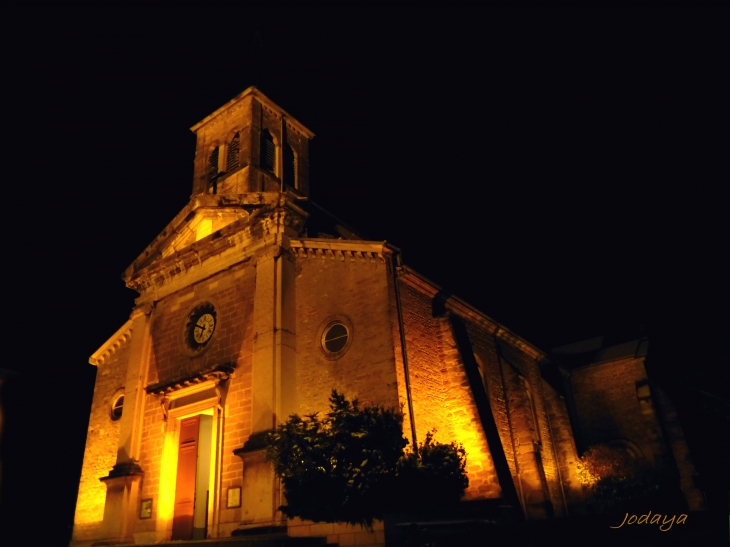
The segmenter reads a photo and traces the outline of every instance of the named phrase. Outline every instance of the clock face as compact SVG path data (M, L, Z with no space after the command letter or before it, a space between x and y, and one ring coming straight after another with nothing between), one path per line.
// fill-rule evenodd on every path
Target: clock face
M207 347L215 331L217 316L214 306L207 301L198 305L189 312L185 325L184 336L185 345L195 354L200 352Z
M200 316L193 328L193 337L197 343L202 344L208 341L208 339L212 336L215 326L215 318L210 313L206 313Z

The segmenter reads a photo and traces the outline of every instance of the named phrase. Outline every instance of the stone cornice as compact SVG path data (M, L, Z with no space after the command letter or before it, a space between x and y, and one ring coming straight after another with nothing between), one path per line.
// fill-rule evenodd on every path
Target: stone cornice
M290 247L298 258L308 258L366 262L382 261L398 250L385 242L371 242L359 240L340 240L321 238L307 238L290 240Z
M546 354L499 323L459 298L452 295L445 295L444 300L445 309L464 319L468 320L483 327L491 334L509 343L513 346L523 351L537 361L547 360ZM400 269L399 279L431 298L435 298L439 293L443 294L442 288L408 267L404 266Z
M210 369L202 371L173 380L149 385L145 389L148 394L154 394L160 396L166 396L176 391L199 384L211 381L215 383L228 379L235 369L234 365L229 364L225 365L217 365Z
M152 262L159 258L161 251L167 242L174 238L183 226L193 218L196 211L200 209L209 208L238 209L249 209L277 203L282 195L277 192L259 192L253 193L230 195L200 194L193 196L189 202L145 249L125 271L123 277L128 279L134 276L136 272L144 268Z
M303 224L305 213L297 206L282 198L279 204L260 208L253 212L250 218L234 222L206 237L165 258L161 258L143 269L125 278L128 287L137 290L141 295L141 301L156 300L181 288L252 257L271 244L288 246L288 234L298 233Z
M287 122L299 132L311 140L315 136L313 132L308 129L280 107L255 87L251 86L196 124L190 128L192 132L197 132L200 128L227 110L247 97L252 96L261 103L280 116L285 117Z
M103 344L89 359L89 363L96 366L103 364L112 354L131 338L132 330L132 319L130 319Z

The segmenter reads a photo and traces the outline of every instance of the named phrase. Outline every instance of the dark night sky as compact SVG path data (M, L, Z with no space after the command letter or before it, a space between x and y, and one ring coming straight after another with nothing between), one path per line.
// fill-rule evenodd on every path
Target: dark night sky
M6 10L5 85L5 246L7 320L4 368L19 372L4 388L3 513L19 522L34 522L47 545L63 545L72 516L95 372L87 358L129 317L135 293L124 287L119 275L187 202L191 191L194 137L188 128L253 83L316 134L311 149L311 198L373 239L385 239L403 249L406 263L543 349L603 334L624 337L648 334L652 342L651 367L686 408L688 438L698 444L713 427L729 425L704 398L681 391L688 385L724 398L728 366L726 265L730 243L727 207L727 126L724 109L727 32L717 7L679 4L613 8L572 4L475 6L342 4L255 5L219 3L59 3L24 3ZM714 462L706 445L696 444L699 455L706 477ZM59 510L36 520L50 490ZM264 43L261 51L252 47L257 27Z

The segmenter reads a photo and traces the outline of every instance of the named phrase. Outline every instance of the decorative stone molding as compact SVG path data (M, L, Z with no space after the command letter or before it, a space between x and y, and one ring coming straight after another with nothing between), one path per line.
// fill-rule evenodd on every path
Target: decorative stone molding
M387 257L393 254L394 248L384 242L360 242L315 238L307 239L291 239L290 246L297 258L312 259L345 261L366 263L384 262Z
M103 344L89 359L89 363L96 366L100 366L118 349L131 338L132 332L132 319L130 319Z
M127 286L142 294L146 291L154 292L153 301L172 291L170 287L192 270L206 269L206 277L215 272L253 256L259 247L268 243L266 239L278 234L296 235L303 227L307 214L291 201L289 196L276 193L276 201L256 207L248 217L232 222L209 236L191 244L168 256L162 258L161 251L155 251L157 258L148 262L135 263L128 269L124 276ZM150 299L147 295L142 299Z
M440 294L443 298L443 304L445 309L464 319L471 321L482 326L489 333L501 339L518 348L537 361L547 360L546 354L488 316L457 297L443 292L442 288L408 267L404 266L399 269L399 279L431 298L435 298Z
M149 394L154 394L158 396L167 396L176 391L207 382L211 382L218 383L228 379L233 373L236 367L232 364L225 364L221 365L217 365L211 369L200 371L190 375L170 381L165 382L161 382L147 386L144 390Z
M98 480L104 482L121 477L138 476L144 476L144 473L142 469L135 460L116 464L106 477L102 477Z
M310 139L316 135L296 120L259 90L253 86L248 88L211 114L193 126L190 131L196 132L200 128L220 115L227 113L232 106L249 96L254 98L265 108L278 116L286 118L287 124L297 128L299 132L305 135Z
M298 234L304 223L305 213L297 211L293 211L287 206L281 205L269 213L264 215L258 219L258 222L263 229L264 233L268 235L281 232L283 227L293 228Z
M271 429L257 432L250 435L249 439L245 442L241 448L235 449L233 451L234 455L242 457L245 454L266 449L266 436L275 430Z

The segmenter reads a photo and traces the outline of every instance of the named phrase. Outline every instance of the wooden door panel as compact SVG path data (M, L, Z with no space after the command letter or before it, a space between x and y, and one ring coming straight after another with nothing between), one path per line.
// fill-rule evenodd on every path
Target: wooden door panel
M185 539L191 539L193 532L193 521L195 497L197 458L200 415L182 420L181 424L175 499L175 504L172 535L172 540Z

